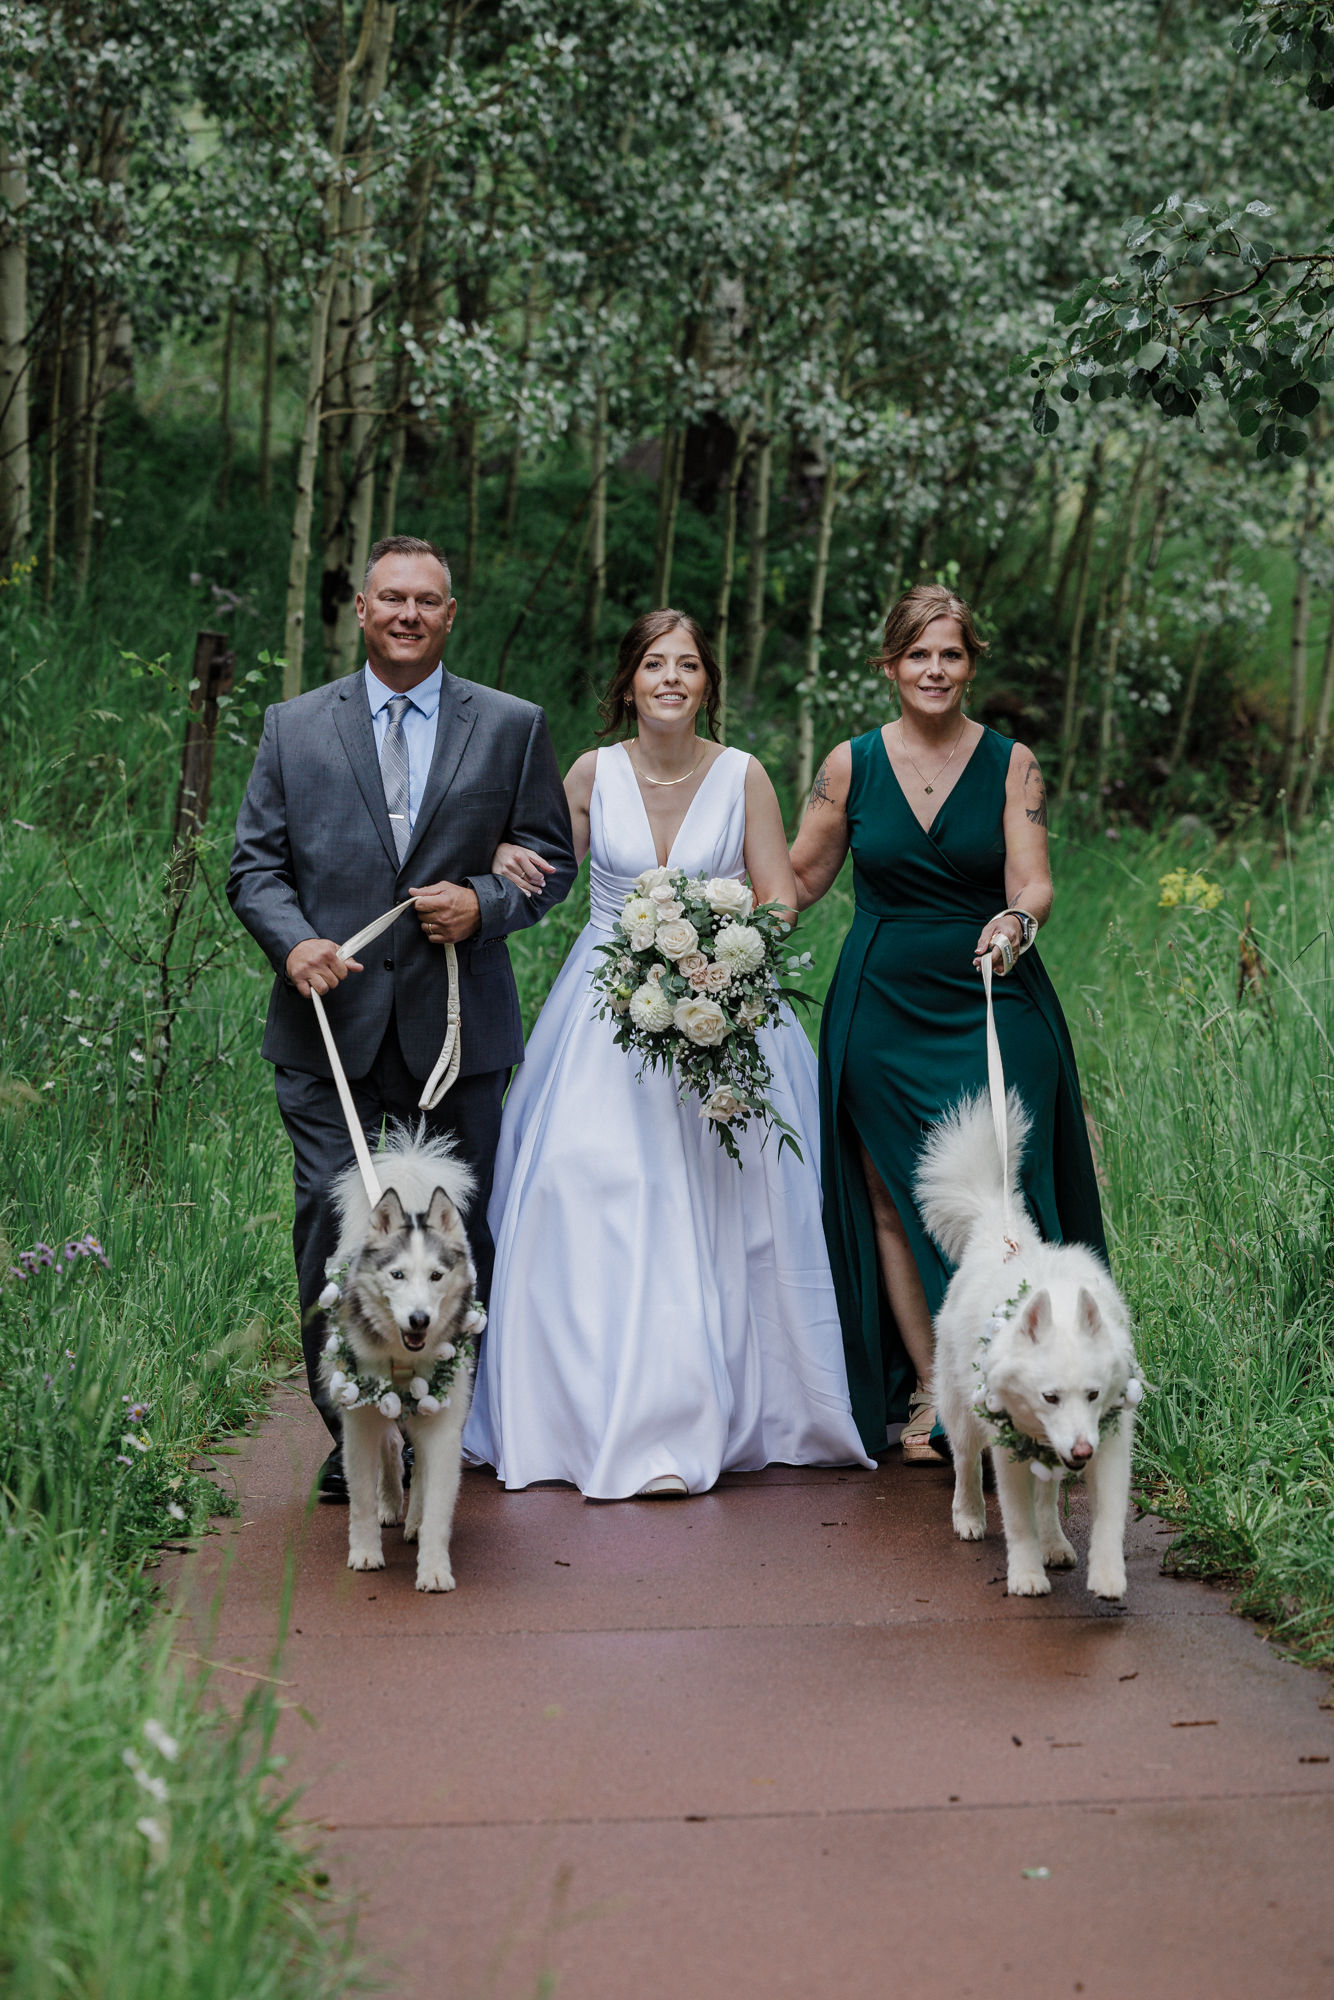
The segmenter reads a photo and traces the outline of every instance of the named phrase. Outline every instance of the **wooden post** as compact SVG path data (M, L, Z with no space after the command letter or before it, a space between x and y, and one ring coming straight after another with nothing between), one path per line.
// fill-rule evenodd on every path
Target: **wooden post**
M197 633L190 698L172 838L174 850L186 846L193 835L201 830L207 816L213 768L220 697L231 692L236 656L228 647L226 636L209 630Z

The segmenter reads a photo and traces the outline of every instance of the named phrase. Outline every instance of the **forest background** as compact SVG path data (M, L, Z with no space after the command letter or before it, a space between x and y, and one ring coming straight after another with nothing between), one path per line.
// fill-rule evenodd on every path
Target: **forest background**
M1172 1560L1231 1581L1245 1605L1313 1659L1334 1652L1334 1287L1329 1160L1334 1068L1326 937L1334 859L1325 774L1334 674L1325 353L1331 322L1331 9L1200 0L743 0L226 0L0 0L0 1004L4 1005L0 1463L3 1591L27 1611L0 1636L0 1968L22 1996L79 1990L334 1993L345 1975L337 1914L321 1905L317 1863L295 1851L270 1749L272 1689L223 1725L198 1660L188 1682L145 1573L164 1539L200 1531L219 1502L196 1457L261 1409L265 1384L296 1355L285 1233L290 1192L258 1042L263 967L218 893L263 706L357 663L353 587L375 534L423 532L449 548L461 603L450 669L543 703L564 762L586 747L620 630L650 604L680 603L708 626L727 672L726 735L763 758L794 821L823 751L893 712L868 662L886 606L907 582L939 576L970 596L990 642L974 712L1037 749L1051 788L1058 915L1043 943L1076 1034L1117 1255L1155 1391L1141 1425L1141 1492L1179 1533ZM201 628L234 655L209 798L182 791L181 749ZM579 892L513 950L529 1021L581 920ZM802 931L822 991L851 905L844 882Z

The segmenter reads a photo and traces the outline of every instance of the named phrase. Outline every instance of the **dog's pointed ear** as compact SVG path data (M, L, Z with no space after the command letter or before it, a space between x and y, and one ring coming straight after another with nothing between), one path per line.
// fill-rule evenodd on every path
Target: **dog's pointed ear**
M372 1213L368 1232L371 1236L388 1237L402 1229L406 1221L406 1213L396 1191L390 1188L385 1190Z
M1051 1301L1048 1292L1044 1289L1036 1293L1025 1305L1017 1326L1017 1332L1037 1344L1052 1323Z
M1096 1300L1088 1289L1081 1286L1078 1293L1076 1311L1077 1324L1081 1332L1095 1339L1104 1331L1105 1322Z
M433 1191L426 1215L427 1225L434 1230L439 1231L446 1230L456 1215L455 1205L443 1188L437 1186Z

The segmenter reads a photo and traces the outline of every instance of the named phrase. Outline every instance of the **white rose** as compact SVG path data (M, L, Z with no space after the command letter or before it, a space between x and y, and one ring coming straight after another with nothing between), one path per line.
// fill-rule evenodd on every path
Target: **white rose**
M326 1310L337 1304L341 1297L341 1291L336 1282L330 1281L322 1290L317 1301L319 1307Z
M655 943L656 929L654 922L650 921L636 926L628 933L629 942L633 950L640 952L652 949Z
M428 1393L421 1396L418 1400L418 1414L424 1416L432 1416L437 1413L441 1407L440 1402L432 1395Z
M617 921L620 928L628 935L646 925L652 929L656 923L654 906L642 897L627 899Z
M633 989L625 985L621 985L612 991L609 1001L611 1010L615 1016L622 1016L628 1012Z
M656 887L663 887L671 894L672 872L667 866L657 866L644 871L636 878L635 885L642 895L646 895Z
M340 1345L340 1336L336 1331L329 1334L323 1346L323 1353L328 1354L333 1354L337 1352Z
M715 962L706 966L702 976L704 990L715 993L724 991L730 986L733 976L733 969L724 962Z
M673 1015L674 1023L679 1032L696 1045L710 1047L722 1045L731 1030L727 1017L715 1001L705 998L688 997L677 1002Z
M749 1110L749 1106L728 1086L720 1086L701 1107L700 1117L716 1122L729 1122L732 1118Z
M409 1385L409 1392L417 1402L429 1394L429 1383L424 1377L413 1377Z
M723 929L715 943L715 958L729 964L738 972L743 973L757 970L764 962L767 951L762 934L752 927L739 923L731 923Z
M699 942L698 933L693 925L682 918L659 927L656 936L657 949L666 957L675 960L695 950Z
M335 1369L331 1374L328 1381L328 1387L331 1394L337 1396L346 1383L348 1378L342 1369Z
M667 971L667 965L660 963L656 963L648 967L645 976L646 981L656 986L660 984Z
M634 1024L642 1030L654 1033L661 1032L672 1026L673 1013L671 1004L656 982L647 981L633 993L630 1003L630 1015Z
M684 908L681 902L674 898L655 900L655 907L659 926L677 921L683 916Z
M644 892L647 899L660 909L663 904L675 901L675 892L669 877L646 887Z
M389 1419L394 1420L401 1416L402 1407L401 1400L397 1394L391 1390L380 1396L378 1400L377 1407L382 1415Z
M683 976L690 978L704 970L710 962L702 951L697 950L682 955L676 962L677 969Z
M358 1388L355 1382L345 1382L337 1392L338 1401L346 1408L351 1408L357 1405L359 1394Z
M737 1010L740 1021L745 1028L752 1031L766 1019L768 1010L762 1001L750 1000L743 1003Z
M715 914L736 917L747 917L755 907L752 891L742 882L733 878L711 878L705 886L705 898Z
M486 1314L479 1309L472 1309L464 1319L463 1330L468 1332L472 1326L484 1327L486 1322ZM445 1342L438 1351L438 1360L447 1361L455 1357L457 1350L453 1342Z

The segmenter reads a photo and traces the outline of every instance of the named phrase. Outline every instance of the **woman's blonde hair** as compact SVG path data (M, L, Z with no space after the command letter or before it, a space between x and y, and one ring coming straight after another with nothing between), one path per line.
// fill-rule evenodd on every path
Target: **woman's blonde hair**
M918 584L905 591L891 607L886 618L881 648L870 664L882 669L892 666L906 654L933 620L943 616L953 617L959 624L971 667L975 668L987 645L978 634L971 609L965 601L946 586L935 584Z

